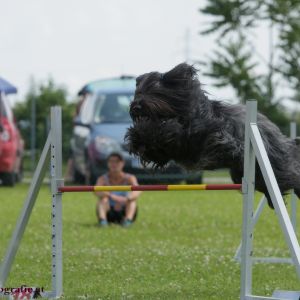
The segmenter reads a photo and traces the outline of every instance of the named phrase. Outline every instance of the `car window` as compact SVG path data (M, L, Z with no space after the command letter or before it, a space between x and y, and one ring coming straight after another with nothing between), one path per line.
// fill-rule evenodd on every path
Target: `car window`
M130 123L131 119L129 113L129 109L130 103L133 98L133 94L107 94L105 95L99 95L97 99L96 104L94 119L95 123Z
M96 96L94 95L89 95L91 96L87 96L81 107L79 115L80 121L84 124L89 124L92 122L94 113L94 107L96 99Z

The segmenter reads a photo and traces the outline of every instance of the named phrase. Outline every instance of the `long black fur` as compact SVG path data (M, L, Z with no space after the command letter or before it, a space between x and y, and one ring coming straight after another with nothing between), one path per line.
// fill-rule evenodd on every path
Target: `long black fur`
M143 74L137 78L135 96L130 108L130 113L133 120L133 125L126 134L126 138L130 152L140 157L142 163L146 165L151 163L154 168L164 168L169 161L173 160L188 169L207 170L222 168L229 168L233 183L241 183L243 174L244 138L245 105L231 105L219 101L209 100L198 79L196 70L190 65L183 63L165 73L154 72ZM293 188L298 197L300 196L300 150L295 141L283 135L278 128L264 115L258 114L257 121L260 132L282 194ZM259 168L256 168L256 189L266 194L270 208L273 206L261 173Z

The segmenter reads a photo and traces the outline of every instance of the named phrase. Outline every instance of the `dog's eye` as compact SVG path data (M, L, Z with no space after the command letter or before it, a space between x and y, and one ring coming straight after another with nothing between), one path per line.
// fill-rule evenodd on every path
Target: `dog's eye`
M136 80L136 87L140 84L143 78L143 75L141 75L137 77Z

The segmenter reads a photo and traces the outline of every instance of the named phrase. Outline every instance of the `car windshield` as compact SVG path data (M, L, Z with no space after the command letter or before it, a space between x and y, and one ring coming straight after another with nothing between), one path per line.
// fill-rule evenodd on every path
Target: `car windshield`
M0 96L0 116L6 117L6 115L7 117L6 112L3 101L2 100Z
M130 123L131 119L129 113L129 105L133 98L133 94L106 94L104 95L99 95L96 100L95 112L94 117L94 122L99 123Z
M9 99L5 98L5 95L1 94L0 97L0 117L6 117L9 121L13 122L13 116L12 111L9 105L8 100Z
M122 78L118 79L114 78L115 79L107 79L95 81L88 84L87 83L87 88L92 92L96 92L101 89L112 89L116 88L118 89L120 88L135 89L136 83L135 79L133 78L128 78L126 79Z

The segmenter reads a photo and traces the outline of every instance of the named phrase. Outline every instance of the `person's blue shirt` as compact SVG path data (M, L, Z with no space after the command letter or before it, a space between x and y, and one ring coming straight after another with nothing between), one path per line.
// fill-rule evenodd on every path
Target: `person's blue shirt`
M124 191L112 191L111 194L116 194L114 195L122 196L126 197L128 194L128 192ZM126 173L123 182L119 185L128 185L128 179L129 175L127 174ZM109 179L108 174L105 174L104 177L105 181L105 185L111 185ZM109 204L111 207L115 207L116 203L116 201L115 201L109 197ZM125 207L125 204L122 204L122 207Z

